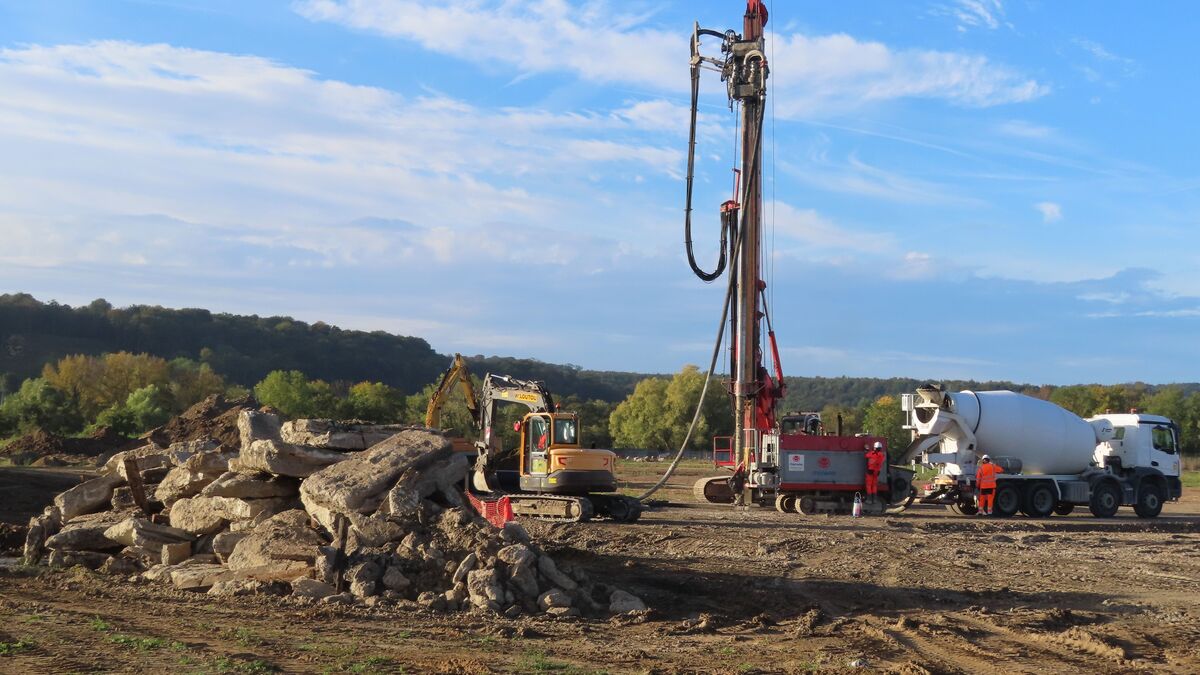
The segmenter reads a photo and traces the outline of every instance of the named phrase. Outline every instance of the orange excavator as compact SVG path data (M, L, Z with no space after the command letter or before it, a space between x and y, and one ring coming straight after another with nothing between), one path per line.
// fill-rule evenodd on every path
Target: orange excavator
M431 398L426 418L427 426L436 427L447 395L456 383L460 384L479 435L474 445L477 455L467 492L481 512L502 512L507 515L580 523L598 517L629 523L637 521L642 512L641 503L632 497L616 494L616 454L606 449L584 448L581 444L581 426L577 413L559 410L550 392L542 382L522 380L508 376L486 374L477 395L464 359L458 354ZM516 447L506 447L500 430L496 428L498 407L502 404L521 405L526 411L513 427L520 437Z

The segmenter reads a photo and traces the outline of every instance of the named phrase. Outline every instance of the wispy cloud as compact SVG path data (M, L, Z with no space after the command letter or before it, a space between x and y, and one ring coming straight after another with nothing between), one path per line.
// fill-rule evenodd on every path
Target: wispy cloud
M611 11L611 5L586 4L582 7L560 0L539 0L523 3L487 0L442 4L404 0L302 0L295 5L297 12L311 20L329 22L413 42L429 50L492 68L502 65L524 74L566 72L591 82L649 87L658 91L684 92L689 84L681 72L688 49L686 30L667 30L649 25L645 16ZM809 117L899 98L943 99L957 105L980 107L1027 101L1049 93L1049 86L978 55L933 50L893 49L879 42L861 41L847 34L811 35L795 33L776 35L772 46L778 114L787 117ZM978 8L961 10L972 17L993 16L999 11L994 0L980 0Z
M1046 201L1035 204L1034 207L1042 216L1043 222L1048 223L1056 222L1062 219L1062 210L1060 204L1053 202Z
M957 28L961 33L976 28L981 28L994 30L1004 25L1012 27L1005 19L1005 11L1001 0L956 0L951 4L943 4L935 7L933 13L951 17L957 22Z

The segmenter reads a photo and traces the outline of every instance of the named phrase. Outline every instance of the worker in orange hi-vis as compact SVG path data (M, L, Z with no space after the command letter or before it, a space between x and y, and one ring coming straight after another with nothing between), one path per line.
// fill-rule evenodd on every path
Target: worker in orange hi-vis
M980 462L976 469L976 486L978 490L978 497L979 515L987 516L992 514L994 499L997 485L996 475L1003 472L1002 468L991 462L990 457L986 454L981 457Z
M883 444L877 441L865 453L866 464L865 481L865 490L868 498L872 498L877 495L879 475L884 464L885 458L883 450Z

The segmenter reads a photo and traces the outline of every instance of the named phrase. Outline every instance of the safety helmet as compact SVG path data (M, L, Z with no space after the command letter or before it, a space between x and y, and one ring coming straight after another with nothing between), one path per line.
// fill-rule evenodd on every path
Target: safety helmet
M874 449L883 449L883 445L882 442L877 441L873 444Z
M990 461L990 456L986 454L985 454L981 457L981 461Z

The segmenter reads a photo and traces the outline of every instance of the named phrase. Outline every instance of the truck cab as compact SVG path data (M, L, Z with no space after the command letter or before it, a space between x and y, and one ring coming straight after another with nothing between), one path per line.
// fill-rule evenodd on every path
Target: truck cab
M1102 421L1112 425L1111 438L1096 445L1095 464L1117 475L1138 479L1162 476L1163 497L1169 500L1178 499L1183 491L1180 480L1181 462L1178 425L1167 417L1139 413L1115 414L1111 413L1089 418L1088 422Z

